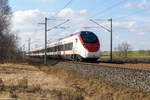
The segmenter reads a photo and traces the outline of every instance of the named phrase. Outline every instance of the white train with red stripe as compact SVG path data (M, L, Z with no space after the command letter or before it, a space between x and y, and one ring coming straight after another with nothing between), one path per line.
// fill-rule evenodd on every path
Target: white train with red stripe
M83 31L73 34L70 35L70 36L60 39L55 42L53 42L47 45L47 57L62 58L74 60L82 60L86 59L97 60L100 56L100 43L98 38L93 32L87 31ZM45 51L44 47L40 47L42 48L38 48L30 52L30 56L37 57L43 57L44 55L44 49Z

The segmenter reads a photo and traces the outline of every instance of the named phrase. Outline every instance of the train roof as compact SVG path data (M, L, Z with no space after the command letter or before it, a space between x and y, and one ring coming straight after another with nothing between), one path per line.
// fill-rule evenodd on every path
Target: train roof
M73 36L79 33L81 32L79 32L77 33L71 34L65 37L61 38L57 39L59 40L62 40L69 37Z
M80 31L75 33L74 33L62 38L56 39L58 40L52 41L52 42L47 44L49 47L49 45L57 43L59 41L67 38L73 36L77 34L79 34L83 32L92 32L90 31ZM44 49L44 47L43 45L42 47L36 48L30 52L39 50Z
M89 31L80 31L75 33L74 33L62 38L57 39L56 41L65 39L66 38L70 37L83 32L91 32Z

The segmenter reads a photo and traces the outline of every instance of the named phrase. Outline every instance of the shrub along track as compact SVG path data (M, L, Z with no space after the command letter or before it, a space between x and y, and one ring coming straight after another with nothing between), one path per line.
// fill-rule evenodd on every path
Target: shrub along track
M59 61L53 65L55 66L53 67L62 68L66 70L74 71L83 75L87 76L91 76L103 81L108 82L120 84L122 84L128 87L135 88L139 90L142 90L146 92L150 92L150 73L149 68L146 68L146 66L143 70L141 67L136 67L130 68L130 66L126 65L123 67L122 68L123 64L121 67L116 64L112 66L110 63L110 65L108 64L90 63L85 62L81 62L63 61ZM50 60L49 62L51 62Z

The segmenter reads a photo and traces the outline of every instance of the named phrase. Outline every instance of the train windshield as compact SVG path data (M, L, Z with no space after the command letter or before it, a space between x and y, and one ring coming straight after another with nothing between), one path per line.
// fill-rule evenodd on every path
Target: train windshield
M84 42L89 43L96 43L97 41L98 40L96 35L92 32L86 31L82 31L81 34L81 38L82 38Z

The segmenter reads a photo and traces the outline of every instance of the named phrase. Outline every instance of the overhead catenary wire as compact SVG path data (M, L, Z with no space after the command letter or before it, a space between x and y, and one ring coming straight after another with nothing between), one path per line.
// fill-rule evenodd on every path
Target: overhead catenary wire
M47 22L48 20L52 20L54 19L50 19L46 17L45 18L45 22L43 23L38 23L40 24L44 24L45 26L45 51L44 60L44 64L47 64L47 50L46 52L47 48L47 31L50 31L55 28L59 28L57 27L60 26L64 24L70 20L66 20L66 21L55 26L50 29L47 29ZM70 3L74 0L69 0L71 1L67 2L67 4L54 15L56 16L64 9L70 4L72 4Z
M49 31L55 28L59 28L57 27L60 26L68 22L69 20L68 18L66 21L55 26L50 29L46 30Z
M53 16L57 16L61 11L71 4L73 0L69 0L64 6L63 8L56 12ZM52 18L54 19L50 18L51 19L47 18L50 20L56 20L63 21L67 19L60 19ZM55 27L51 27L54 28L59 28L57 26L53 26ZM60 27L62 28L60 29L66 29L64 28ZM67 22L69 21L68 19ZM65 23L66 23L66 22L65 21Z
M73 0L69 0L71 1L67 2L65 6L57 12L56 11L55 17L57 15L64 9L69 5L71 4Z
M91 16L91 18L95 17L99 15L101 15L105 13L118 6L127 1L129 0L123 0L121 1L116 3L107 8L106 8L103 10Z

